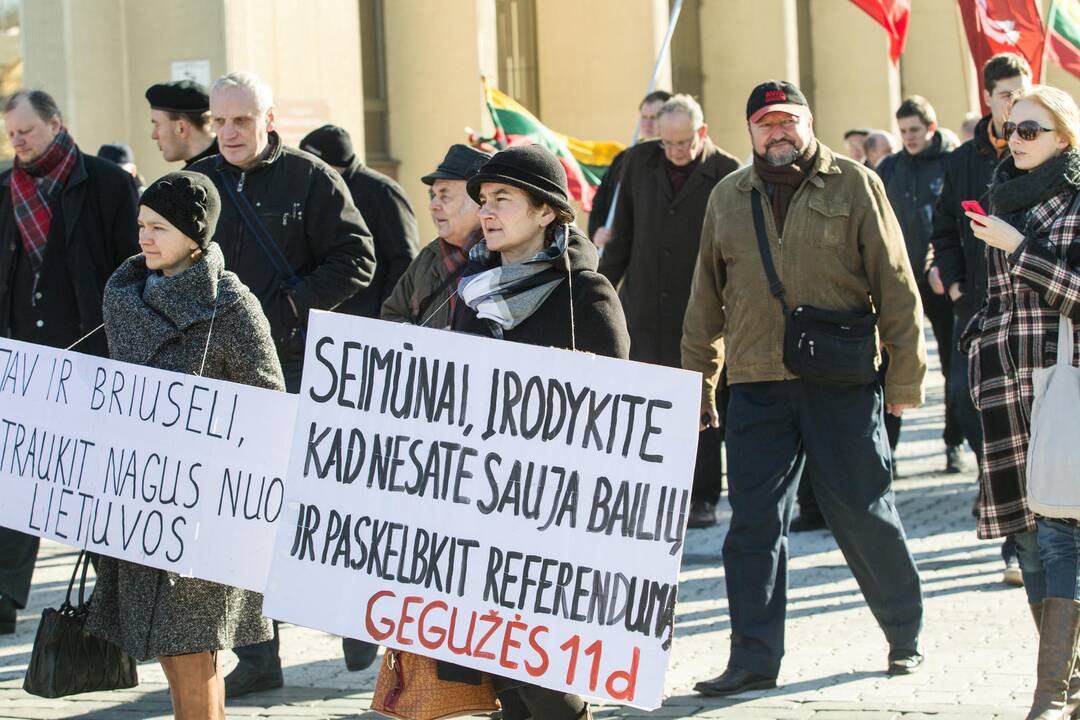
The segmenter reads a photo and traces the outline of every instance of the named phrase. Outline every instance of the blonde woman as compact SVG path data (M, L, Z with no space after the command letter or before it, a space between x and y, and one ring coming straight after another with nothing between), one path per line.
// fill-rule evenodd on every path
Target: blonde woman
M1067 718L1080 704L1073 675L1080 624L1080 528L1074 522L1033 515L1026 501L1026 467L1033 393L1032 370L1055 364L1060 315L1080 324L1080 208L1076 201L1080 183L1080 110L1069 95L1055 88L1035 86L1019 95L1002 130L1011 154L997 169L990 190L990 217L967 212L974 235L987 244L988 299L967 330L972 398L981 415L984 433L978 528L980 538L996 538L1015 534L1024 583L1040 635L1037 688L1028 720Z

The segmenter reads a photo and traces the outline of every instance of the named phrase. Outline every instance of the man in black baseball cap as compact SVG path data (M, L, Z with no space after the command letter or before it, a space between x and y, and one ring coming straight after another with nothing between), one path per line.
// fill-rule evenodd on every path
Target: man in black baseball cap
M155 84L146 91L145 96L151 107L152 136L167 162L183 161L186 168L201 159L218 154L217 142L210 123L208 91L201 85L189 79L171 82Z
M436 240L426 245L409 266L382 307L381 319L440 328L446 328L458 299L453 287L465 266L468 251L481 236L479 208L467 192L467 182L492 156L465 144L456 144L451 146L442 161L435 170L420 179L430 187L428 210L439 234Z
M730 388L726 441L731 518L723 554L731 623L731 645L726 671L694 686L699 693L718 696L775 687L783 656L788 564L787 539L796 492L805 466L810 470L818 504L889 646L883 669L890 675L915 673L924 661L920 641L923 612L919 573L909 550L891 486L892 457L885 438L884 413L896 415L922 402L926 360L920 297L899 226L877 175L860 163L836 153L815 138L811 112L804 96L793 84L773 80L755 87L747 103L746 114L754 155L752 164L731 174L710 195L682 338L682 367L702 373L702 426L719 424L714 390L725 368ZM785 343L785 337L805 338L799 309L840 329L854 317L875 326L876 336L859 352L818 335L808 341ZM880 361L876 339L890 354L885 386L871 379ZM842 372L854 361L864 370L856 379Z

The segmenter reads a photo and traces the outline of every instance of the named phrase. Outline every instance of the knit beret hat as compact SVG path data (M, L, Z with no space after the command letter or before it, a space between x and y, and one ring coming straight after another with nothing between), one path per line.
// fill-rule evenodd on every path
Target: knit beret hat
M471 198L478 203L481 185L486 182L510 185L525 191L536 199L556 208L573 209L570 203L566 171L555 155L540 145L530 144L511 147L498 152L469 179L466 188Z
M343 128L328 124L316 129L307 134L301 141L299 146L301 150L314 154L328 164L334 166L343 167L351 165L355 157L353 145L349 133Z
M159 214L203 249L207 247L213 236L219 216L221 203L219 194L211 179L200 173L180 171L167 174L154 182L144 191L139 201L139 205L145 205Z

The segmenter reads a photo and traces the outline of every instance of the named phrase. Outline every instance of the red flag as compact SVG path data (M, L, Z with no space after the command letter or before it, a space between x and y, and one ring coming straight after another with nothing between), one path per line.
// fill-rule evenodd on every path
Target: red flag
M984 90L981 70L986 61L995 54L1002 52L1012 52L1023 56L1032 68L1034 82L1038 82L1041 78L1045 33L1036 0L958 0L962 15L969 46L976 66L980 90ZM990 110L982 101L982 92L979 93L984 115Z
M854 4L864 11L885 28L889 35L890 41L890 58L895 66L904 50L911 8L911 0L851 0Z

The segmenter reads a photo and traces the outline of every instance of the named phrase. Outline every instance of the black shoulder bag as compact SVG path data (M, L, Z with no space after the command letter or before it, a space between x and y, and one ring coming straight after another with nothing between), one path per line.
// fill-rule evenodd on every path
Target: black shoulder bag
M85 599L85 585L88 567L90 563L89 555L84 551L79 556L63 603L59 609L48 608L44 610L36 635L23 687L26 692L45 698L57 698L87 692L132 688L138 684L136 663L130 655L112 643L86 633L84 627L89 611L89 604ZM72 589L81 567L78 606L72 606Z
M223 183L231 200L239 212L242 220L250 233L254 238L281 279L280 287L282 292L286 294L301 283L301 278L296 274L284 253L273 239L263 222L259 219L250 203L240 190L226 177ZM280 351L298 334L302 340L306 340L306 319L298 317L294 323L284 328L285 336L279 339L275 338Z
M781 304L785 321L783 363L788 370L805 381L820 385L836 387L855 387L869 385L877 380L876 315L872 312L859 312L828 310L802 304L790 310L785 299L785 291L775 269L765 229L764 215L759 191L753 190L751 194L753 220L759 251L771 293Z

